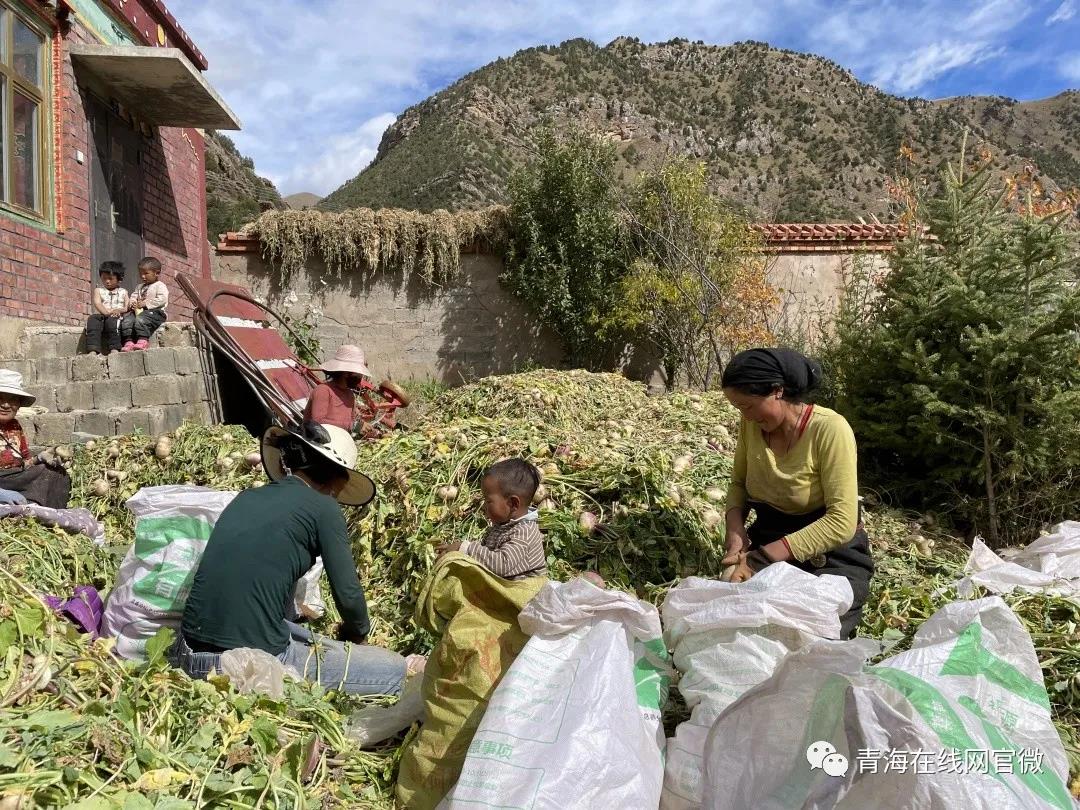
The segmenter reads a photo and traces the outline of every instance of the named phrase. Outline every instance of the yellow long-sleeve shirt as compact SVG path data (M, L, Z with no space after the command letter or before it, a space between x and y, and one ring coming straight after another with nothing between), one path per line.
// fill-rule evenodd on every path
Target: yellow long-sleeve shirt
M744 508L748 500L763 502L787 514L800 515L826 508L825 515L804 528L787 535L788 544L795 558L803 562L849 542L856 531L858 516L857 451L853 432L844 417L829 408L814 406L805 430L788 453L778 458L770 448L759 425L744 419L741 425L735 453L734 467L726 501L727 509Z

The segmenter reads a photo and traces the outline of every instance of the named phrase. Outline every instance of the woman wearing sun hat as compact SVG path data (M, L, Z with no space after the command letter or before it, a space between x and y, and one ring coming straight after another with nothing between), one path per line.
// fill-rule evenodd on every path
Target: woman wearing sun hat
M371 376L367 365L364 351L356 345L342 345L331 359L322 365L321 369L326 377L326 381L315 388L305 408L304 418L315 423L334 425L352 433L355 426L356 391L361 384L362 380Z
M71 484L70 478L63 470L51 468L39 462L31 455L26 435L16 416L20 408L32 405L36 398L23 388L22 375L12 370L0 369L0 504L19 504L29 502L55 509L67 508Z
M169 657L192 677L204 677L219 666L221 653L233 648L262 649L315 682L353 694L397 694L406 675L406 660L395 652L364 644L370 629L366 600L353 560L341 505L362 506L372 500L376 491L371 479L355 470L357 451L352 437L339 427L308 422L296 432L277 427L268 428L262 439L263 464L272 483L240 493L221 514L205 547L186 603L180 632ZM340 638L351 645L313 634L286 620L295 585L321 555L335 601L342 619Z

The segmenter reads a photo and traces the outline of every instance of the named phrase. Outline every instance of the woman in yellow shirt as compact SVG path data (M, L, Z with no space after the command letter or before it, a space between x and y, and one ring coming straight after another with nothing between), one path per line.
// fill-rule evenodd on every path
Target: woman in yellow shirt
M861 523L857 487L857 453L854 434L844 417L832 410L809 403L808 397L820 384L821 368L816 362L790 349L754 349L736 354L722 375L722 391L743 416L726 503L727 551L724 564L745 563L753 573L777 561L785 561L811 573L842 575L850 582L855 599L850 609L841 619L842 637L854 636L873 571L868 538ZM745 524L751 508L757 516L748 530Z

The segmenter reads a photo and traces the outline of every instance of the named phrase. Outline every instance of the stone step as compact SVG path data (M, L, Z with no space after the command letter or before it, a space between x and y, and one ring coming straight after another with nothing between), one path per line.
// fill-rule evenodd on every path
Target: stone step
M192 346L170 348L155 348L125 353L117 351L106 356L82 354L78 355L36 358L14 358L0 359L0 368L10 369L20 373L26 386L36 395L36 388L92 381L132 379L147 376L178 374L182 376L201 374L206 370L202 351Z
M10 355L11 359L32 360L51 358L70 358L85 352L84 331L82 327L45 325L25 327L15 341L14 347L4 353ZM192 347L196 345L194 326L188 322L166 322L150 339L150 348L163 348Z
M138 431L148 435L154 435L175 430L183 421L193 421L208 424L211 420L211 412L205 401L177 404L142 407L111 408L106 410L76 410L64 413L46 413L18 417L32 447L38 448L94 438L130 434Z
M25 386L28 392L37 397L33 407L60 414L83 410L100 410L161 405L185 404L210 399L205 376L201 374L147 374L129 379L113 378L67 382L62 384L42 383Z

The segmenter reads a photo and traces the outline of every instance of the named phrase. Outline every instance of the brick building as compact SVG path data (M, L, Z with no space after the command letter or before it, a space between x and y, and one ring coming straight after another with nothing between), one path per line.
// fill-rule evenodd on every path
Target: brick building
M80 326L88 313L98 264L106 260L123 260L128 272L123 285L131 289L138 280L135 266L142 255L156 255L164 264L163 279L174 291L169 320L186 320L191 310L172 282L177 272L209 277L210 260L205 223L205 150L199 128L239 129L235 116L201 76L207 61L160 0L0 0L0 344L10 344L29 322Z

